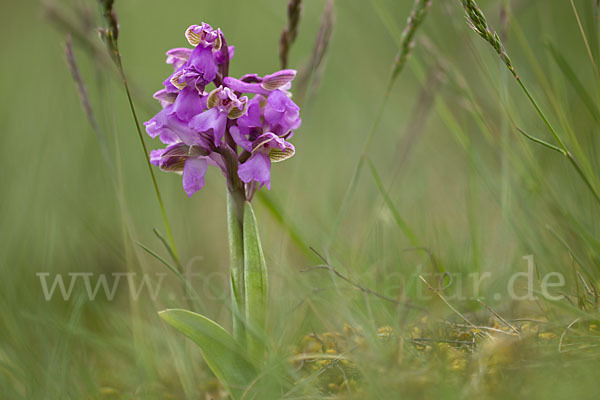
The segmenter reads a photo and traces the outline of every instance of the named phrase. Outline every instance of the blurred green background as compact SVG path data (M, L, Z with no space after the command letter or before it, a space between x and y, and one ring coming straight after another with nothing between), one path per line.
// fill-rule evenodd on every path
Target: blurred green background
M597 310L575 306L584 289L576 270L593 286L600 278L600 207L564 157L520 136L516 127L552 142L550 134L494 51L468 28L459 1L436 1L417 36L416 46L390 97L368 154L395 209L386 204L369 167L365 165L346 206L340 207L380 105L412 0L338 0L335 5L335 27L320 74L301 102L303 123L293 139L296 157L273 167L272 190L257 197L255 205L272 282L272 308L269 317L273 346L285 354L305 333L342 330L345 323L373 330L382 325L399 326L399 311L390 303L367 295L323 271L300 272L322 262L309 248L328 255L333 265L356 282L395 298L415 297L419 289L414 273L435 272L435 266L454 273L491 272L477 294L464 289L469 296L479 296L507 318L545 317L559 333L575 318L596 322ZM3 51L0 116L3 126L0 153L0 394L5 399L202 398L212 379L197 350L159 320L156 311L169 307L188 307L176 277L167 275L155 302L145 293L135 302L123 283L111 302L102 294L90 302L80 281L68 302L57 295L46 302L37 273L64 274L78 272L100 274L133 272L152 274L169 272L154 258L141 249L139 242L168 258L152 229L165 230L123 89L95 31L102 24L95 0L1 2L0 44ZM574 0L590 50L589 55L570 1L480 1L491 26L500 32L516 69L592 180L599 187L599 138L598 24L594 0ZM141 120L147 120L160 108L151 97L171 70L163 61L166 49L187 45L183 33L189 25L204 21L222 29L236 49L230 75L267 74L279 69L277 41L287 18L285 0L226 1L182 0L158 1L116 0L122 56ZM201 274L191 282L202 297L194 308L229 327L224 179L216 169L209 171L205 188L188 200L178 176L155 170L183 264ZM554 398L597 395L597 354L568 365L556 353L556 339L508 369L505 383L472 392L479 395ZM384 363L388 348L379 346L367 361L386 370L368 369L369 398L399 398L388 393L401 393L418 398L456 398L469 394L474 379L439 376L443 383L396 387L410 370ZM526 269L523 255L534 254L537 274L559 271L567 278L563 292L573 298L555 304L494 299L493 294L504 293L509 274ZM325 3L321 0L307 0L289 65L302 72L311 58ZM82 37L72 34L76 58L103 135L100 142L87 120L63 53L68 25ZM435 297L416 301L432 318L452 318L453 313ZM485 319L486 311L475 300L453 300L455 308ZM415 236L411 242L398 227L394 213L398 213ZM160 142L145 138L150 149L159 148ZM438 376L423 366L421 375ZM560 388L548 384L561 377ZM415 311L408 320L423 316Z

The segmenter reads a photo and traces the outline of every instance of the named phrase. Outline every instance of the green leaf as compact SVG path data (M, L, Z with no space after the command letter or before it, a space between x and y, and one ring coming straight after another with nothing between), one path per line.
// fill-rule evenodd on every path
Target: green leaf
M247 343L249 353L254 361L260 363L264 355L264 341L261 335L265 327L265 318L268 294L268 279L265 260L260 241L258 229L254 213L251 204L246 202L244 208L243 240L244 246L244 263L245 297L246 315L248 327Z
M174 309L170 309L159 312L160 317L193 341L199 346L205 360L215 375L226 387L234 399L239 399L250 384L257 376L256 368L248 359L245 352L241 347L225 329L213 321L201 315L186 310Z

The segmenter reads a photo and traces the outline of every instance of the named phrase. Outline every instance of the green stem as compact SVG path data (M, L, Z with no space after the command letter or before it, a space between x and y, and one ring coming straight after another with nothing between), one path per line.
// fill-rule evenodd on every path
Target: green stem
M227 189L227 218L229 247L231 287L233 322L233 336L239 343L243 343L245 339L245 331L243 318L245 310L244 259L243 229L244 207L244 195L238 191L232 192Z

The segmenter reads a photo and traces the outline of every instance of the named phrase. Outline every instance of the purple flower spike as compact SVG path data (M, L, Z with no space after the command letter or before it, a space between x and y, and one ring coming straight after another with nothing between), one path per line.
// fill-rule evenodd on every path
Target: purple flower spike
M291 100L291 85L296 76L296 71L291 69L281 70L262 77L255 74L247 74L238 79L228 77L229 64L234 54L234 46L229 46L220 29L214 29L206 23L190 26L186 31L185 36L193 48L174 48L166 52L168 64L173 65L173 73L163 83L164 87L153 95L164 108L145 124L147 133L153 138L159 137L168 147L150 152L150 162L165 171L181 174L184 191L191 196L204 186L206 173L209 165L218 167L226 178L229 189L239 191L250 201L257 190L265 186L270 189L272 164L292 157L295 152L294 146L287 141L301 125L300 108ZM216 85L215 89L207 89L210 84ZM250 99L240 94L253 94Z

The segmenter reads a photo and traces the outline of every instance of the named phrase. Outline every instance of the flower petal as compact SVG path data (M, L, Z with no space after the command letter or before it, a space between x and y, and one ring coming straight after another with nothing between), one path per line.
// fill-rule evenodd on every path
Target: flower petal
M189 146L198 146L206 150L210 149L212 145L212 138L207 135L203 135L196 132L188 126L188 122L182 121L174 115L173 115L167 119L167 127L184 143Z
M279 135L285 135L291 130L297 129L301 125L301 120L299 117L299 112L300 108L283 92L278 89L270 94L267 100L267 105L264 111L264 116L266 121L270 126L271 131Z
M205 180L204 178L207 170L208 164L207 160L203 158L187 158L183 171L183 187L188 196L190 197L204 186Z
M193 69L202 76L203 81L207 84L211 82L216 78L217 68L214 56L210 48L204 48L201 46L197 46L192 52L188 61L188 68Z
M204 110L200 95L196 89L188 86L181 90L173 105L173 111L177 116L179 118L184 121L190 121L195 115L199 114Z
M151 164L158 166L160 166L160 164L162 157L166 150L167 149L157 149L152 151L151 150L149 159Z
M269 190L270 188L270 172L271 162L268 155L260 152L256 152L249 159L239 166L238 171L238 175L241 180L246 183L253 181L259 182L261 185L265 184Z
M226 77L223 81L225 85L234 90L238 92L245 93L253 93L258 94L267 95L271 92L266 90L262 87L260 83L249 83L230 77Z
M172 105L167 105L167 106L147 122L144 122L148 135L153 138L160 136L161 141L166 144L170 144L175 143L178 139L177 135L168 127L168 123L169 115L172 114Z
M200 133L212 131L215 146L217 147L223 138L227 122L227 114L219 112L218 108L212 108L197 115L191 120L189 126L195 131Z
M245 150L251 152L252 150L252 142L241 133L239 127L233 125L230 129L230 133L235 143L241 147Z
M166 62L168 64L172 64L175 70L179 69L179 68L185 64L189 58L192 51L192 49L186 48L173 48L166 52L167 57Z

